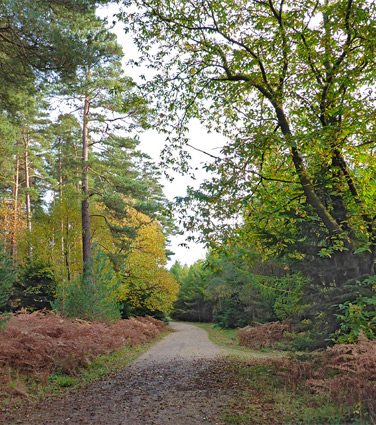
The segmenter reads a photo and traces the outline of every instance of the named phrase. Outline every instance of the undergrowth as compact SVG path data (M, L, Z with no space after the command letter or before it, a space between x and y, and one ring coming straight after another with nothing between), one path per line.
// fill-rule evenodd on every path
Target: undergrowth
M129 319L110 324L77 320L69 320L50 312L36 312L32 314L21 312L12 316L1 333L0 344L0 399L3 411L13 409L27 401L36 401L48 395L58 394L69 388L74 388L96 379L128 364L146 350L166 329L165 324L150 317Z
M264 358L260 356L248 357L232 355L228 371L239 384L232 403L226 416L226 423L244 425L262 424L305 425L319 425L376 424L376 341L371 341L361 334L358 344L339 344L326 350L303 354L293 353ZM236 338L233 331L222 330L210 324L199 324L203 328L208 330L211 340L219 345L233 348L247 337L247 346L253 348L283 346L290 335L289 328L284 325L273 324L257 326L253 330L239 331L240 340ZM251 334L255 339L254 343L250 340Z
M257 359L245 362L238 359L232 359L227 372L233 374L233 379L237 380L238 386L233 399L229 405L225 420L227 424L250 425L340 425L368 423L360 421L360 415L356 413L357 405L339 404L334 403L324 395L312 393L305 385L303 381L298 384L286 381L284 376L280 374L280 360L275 360L273 364L269 360Z
M264 348L280 349L288 347L288 344L293 341L292 330L288 324L277 322L262 324L255 326L249 326L239 329L238 334L240 345L253 349L266 349Z

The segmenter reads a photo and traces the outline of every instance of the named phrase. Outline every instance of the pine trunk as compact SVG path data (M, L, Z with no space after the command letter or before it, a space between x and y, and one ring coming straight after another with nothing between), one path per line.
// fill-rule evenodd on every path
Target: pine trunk
M89 143L88 136L88 126L90 105L89 94L86 92L84 102L83 128L82 139L82 160L83 164L82 173L82 197L83 197L81 206L82 216L82 238L83 260L83 268L84 276L86 276L90 273L91 257L91 248L90 225L89 198L89 189L88 166Z
M11 256L14 267L17 260L17 245L16 236L18 217L18 206L19 184L19 174L20 162L18 152L18 141L16 141L16 157L15 172L13 190L13 206L12 204L13 211L12 230L10 236L10 242Z

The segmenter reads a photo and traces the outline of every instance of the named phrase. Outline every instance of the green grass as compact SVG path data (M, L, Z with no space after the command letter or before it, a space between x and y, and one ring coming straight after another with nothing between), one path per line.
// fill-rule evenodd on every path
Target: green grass
M220 346L230 348L236 349L242 351L247 350L246 348L239 345L239 339L237 336L237 330L233 329L223 329L216 327L211 323L200 323L196 322L192 323L190 322L188 323L197 326L206 330L208 334L211 341Z
M237 356L243 358L251 358L258 357L262 358L271 357L271 358L284 356L288 355L288 352L274 350L269 348L260 350L255 350L239 345L239 340L236 329L222 329L210 323L186 322L199 327L207 331L210 340L217 345L222 347L228 349L228 355L232 357Z

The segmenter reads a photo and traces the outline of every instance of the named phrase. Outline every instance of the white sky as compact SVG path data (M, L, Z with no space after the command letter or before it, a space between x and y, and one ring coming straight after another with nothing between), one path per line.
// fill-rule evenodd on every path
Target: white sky
M190 153L192 157L192 166L199 169L195 174L196 179L193 180L189 177L185 177L173 172L168 173L174 178L174 182L169 182L164 177L160 180L164 188L164 192L167 198L172 201L177 196L185 196L187 187L192 186L197 187L208 175L202 168L201 164L207 160L204 154L191 150ZM173 236L171 240L170 248L175 254L171 259L168 265L169 267L177 260L184 264L192 265L196 260L205 258L205 247L201 244L186 241L184 236ZM190 144L207 152L211 152L215 155L218 154L218 148L224 145L224 140L223 136L213 133L208 134L205 128L198 121L190 123L188 136L190 140ZM134 45L131 34L125 34L120 23L113 28L118 38L118 42L123 46L125 56L124 61L124 70L126 75L132 77L136 82L140 80L139 76L146 73L145 69L129 67L125 64L131 59L137 59L138 55L137 49ZM165 144L165 135L159 133L155 130L149 130L140 134L140 149L151 156L156 163L159 163L161 152ZM107 16L109 23L113 21L113 15L118 10L118 6L113 5L102 10L100 14L102 17ZM178 245L182 243L188 243L189 249Z

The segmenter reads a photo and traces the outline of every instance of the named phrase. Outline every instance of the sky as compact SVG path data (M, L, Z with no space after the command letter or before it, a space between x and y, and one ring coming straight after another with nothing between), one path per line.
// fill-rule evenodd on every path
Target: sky
M161 183L164 187L165 196L172 202L176 196L185 196L187 187L192 186L196 188L208 175L202 167L202 163L206 161L207 157L203 154L192 149L188 152L192 155L192 166L199 169L195 173L195 180L170 171L169 174L174 178L174 182L169 182L165 177L161 178ZM206 249L204 245L192 242L187 242L185 236L172 236L170 238L171 244L168 248L176 254L170 258L168 265L169 268L175 261L185 264L190 265L199 259L205 258ZM191 145L204 150L215 155L218 154L220 148L224 143L224 138L220 134L214 133L208 133L204 127L197 121L192 121L189 125L189 131L188 136ZM113 30L117 35L119 44L123 46L125 57L123 62L125 74L131 77L137 82L141 82L140 75L147 74L147 70L140 68L134 68L126 64L131 59L137 59L138 55L138 51L133 42L131 33L125 34L120 23L118 23ZM148 130L139 134L140 142L140 149L151 156L155 163L160 163L160 154L166 143L166 135L158 133L156 130ZM113 22L113 16L117 9L117 5L112 5L101 10L100 14L101 18L107 16L109 22ZM189 248L179 246L185 242Z

